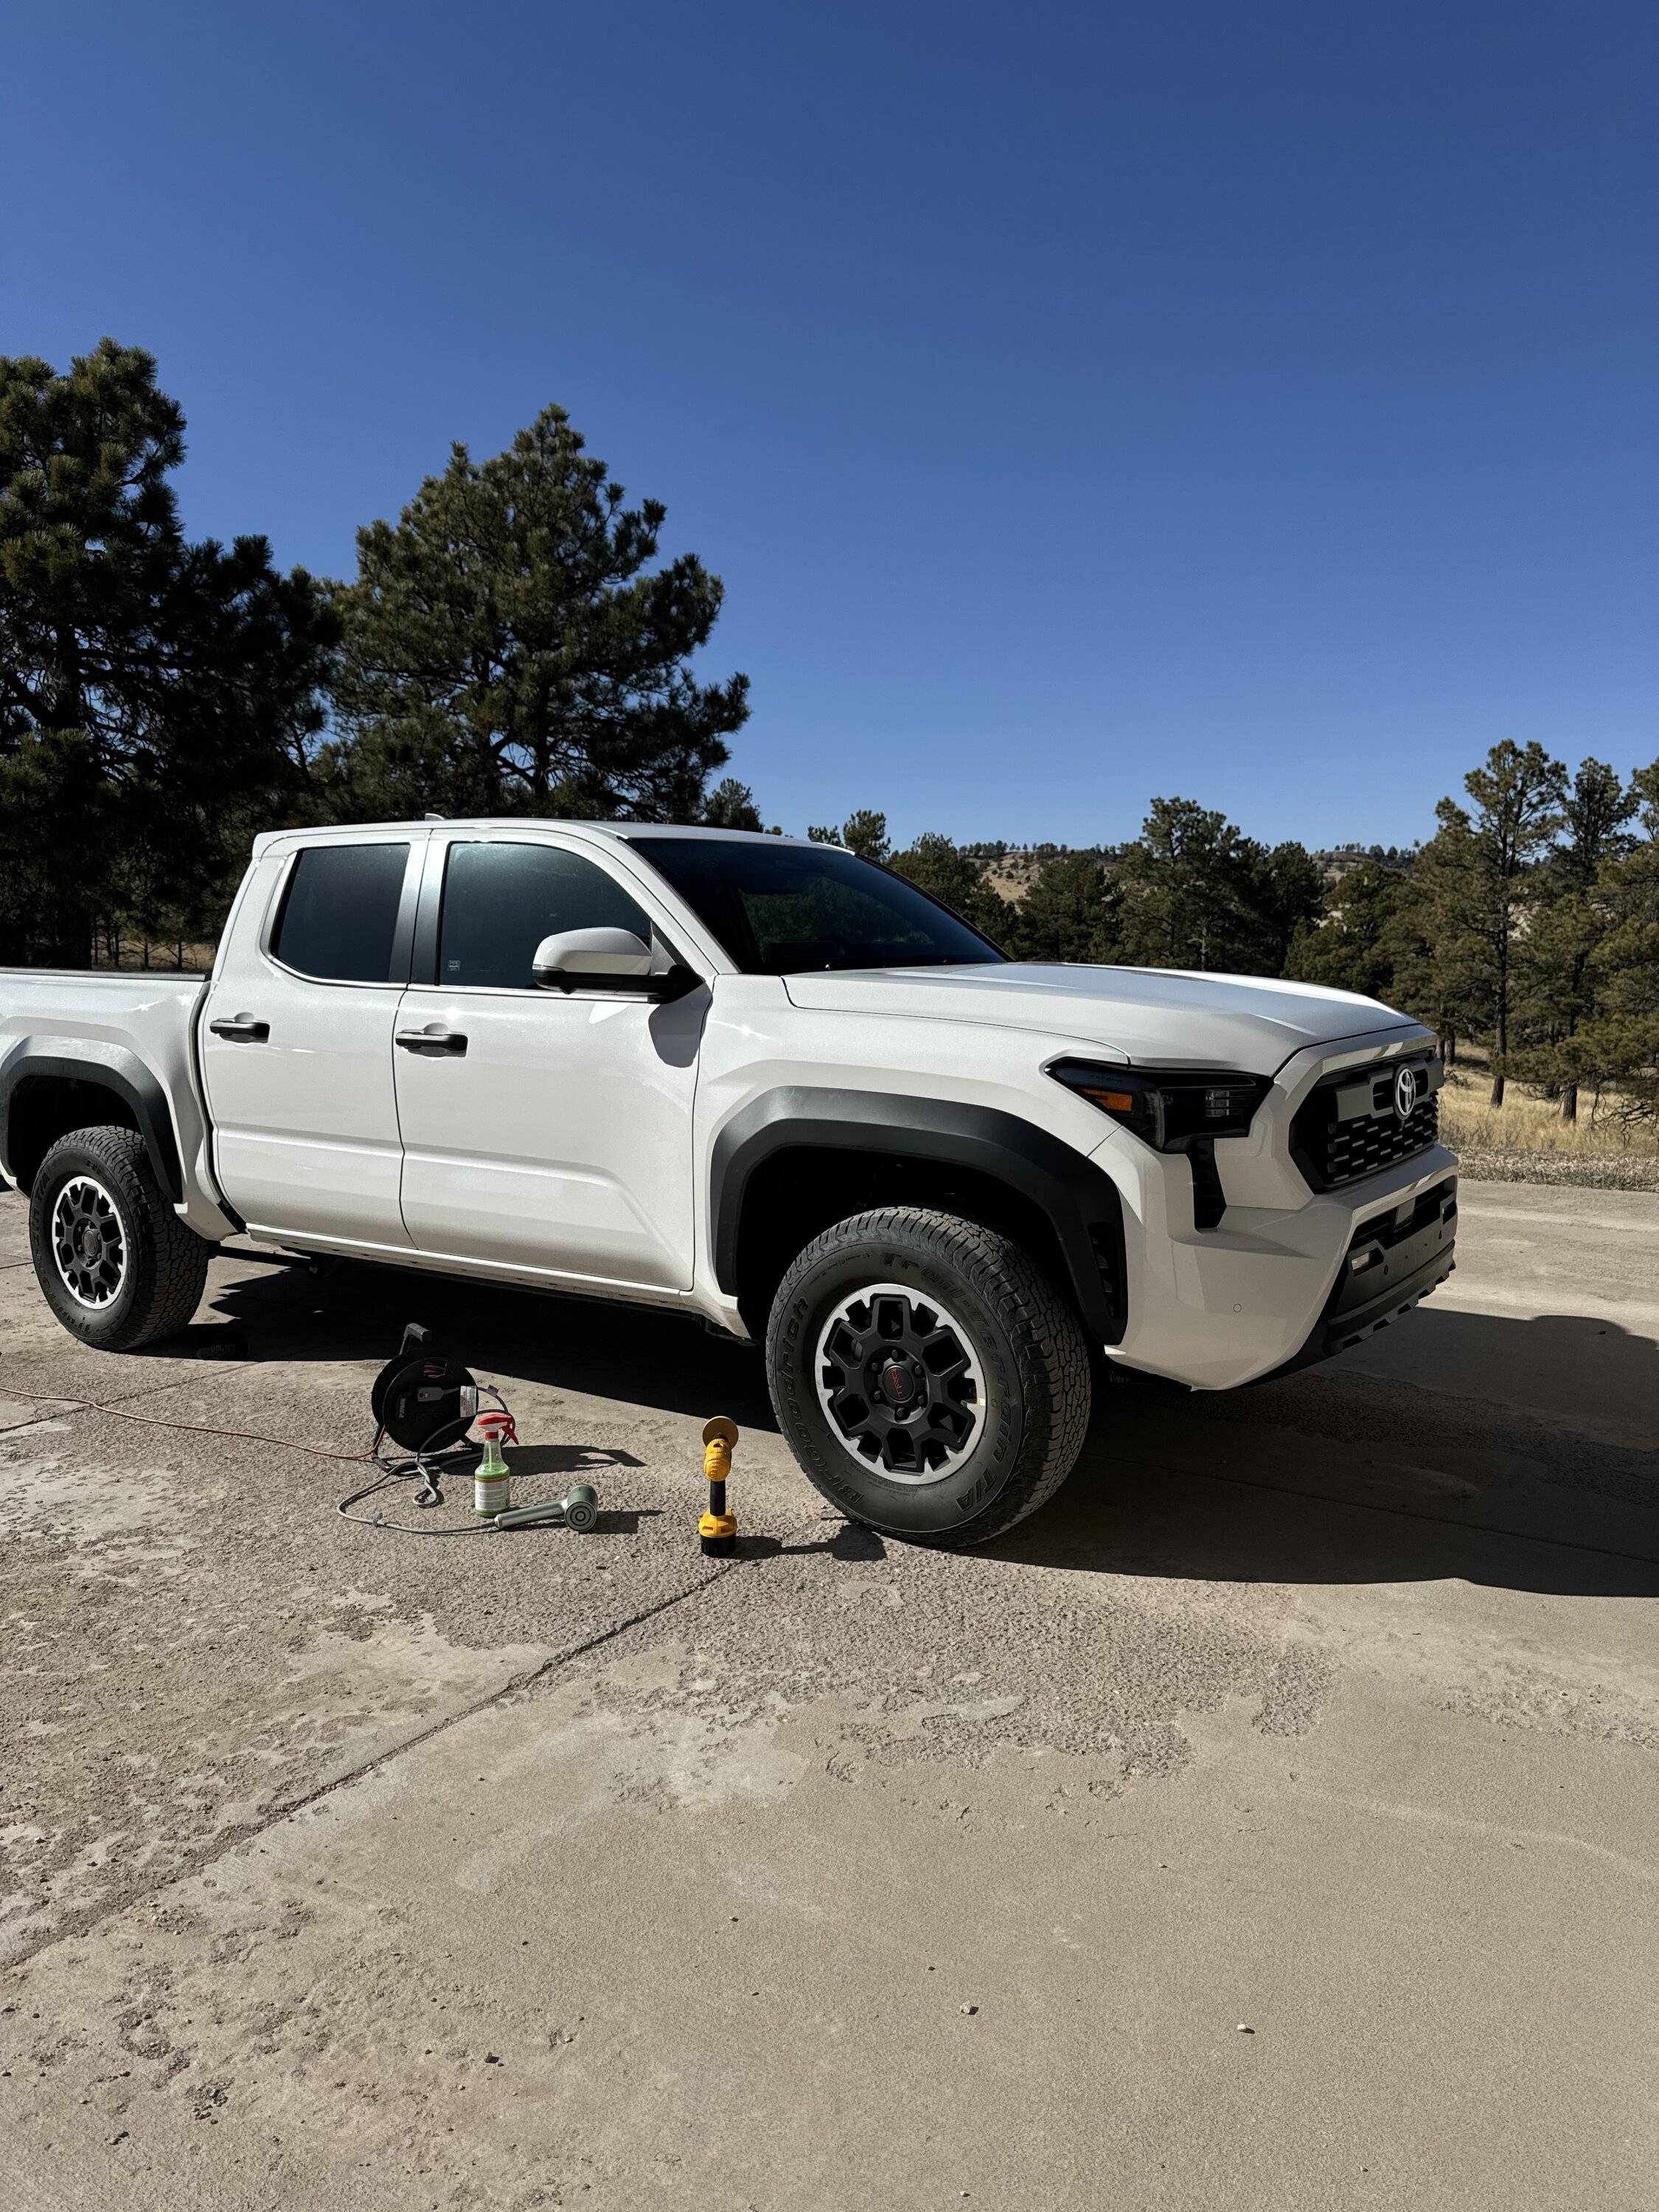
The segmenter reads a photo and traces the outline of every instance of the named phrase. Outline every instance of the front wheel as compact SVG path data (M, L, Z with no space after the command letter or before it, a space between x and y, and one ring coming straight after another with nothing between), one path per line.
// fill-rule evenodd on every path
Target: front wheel
M203 1295L211 1246L179 1219L156 1180L142 1138L126 1128L100 1125L76 1131L55 1142L40 1164L31 1189L30 1231L32 1257L41 1291L65 1329L94 1349L124 1352L179 1333L191 1320Z
M967 1219L917 1206L877 1208L836 1224L805 1249L786 1274L775 1298L766 1337L769 1382L781 1430L810 1480L853 1519L914 1542L962 1550L988 1541L1028 1516L1057 1490L1076 1463L1088 1424L1091 1393L1088 1352L1077 1316L1026 1255L1006 1237Z

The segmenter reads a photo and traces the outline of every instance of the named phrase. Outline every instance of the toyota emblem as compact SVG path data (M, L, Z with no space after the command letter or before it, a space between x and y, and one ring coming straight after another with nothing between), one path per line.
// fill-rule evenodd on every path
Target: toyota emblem
M1394 1085L1394 1106L1397 1117L1402 1123L1407 1121L1415 1109L1417 1100L1416 1070L1407 1065L1397 1071Z

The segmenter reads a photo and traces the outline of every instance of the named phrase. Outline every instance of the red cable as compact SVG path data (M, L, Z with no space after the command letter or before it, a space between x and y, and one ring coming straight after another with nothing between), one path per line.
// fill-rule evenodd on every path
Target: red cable
M357 1463L373 1463L374 1452L343 1452L240 1429L190 1423L139 1413L116 1406L91 1401L54 1398L43 1401L60 1409L96 1411L139 1424L177 1431L252 1441L326 1460Z

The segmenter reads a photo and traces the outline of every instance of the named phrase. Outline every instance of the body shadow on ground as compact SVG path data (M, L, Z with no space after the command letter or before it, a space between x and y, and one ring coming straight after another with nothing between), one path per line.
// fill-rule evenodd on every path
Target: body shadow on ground
M1353 1583L1453 1578L1540 1592L1593 1595L1659 1595L1659 1449L1606 1432L1610 1411L1659 1404L1659 1346L1608 1321L1570 1313L1522 1319L1425 1305L1389 1333L1385 1374L1373 1348L1259 1388L1206 1395L1113 1371L1106 1374L1079 1468L1054 1503L991 1547L996 1556L1068 1568L1210 1581ZM749 1430L777 1431L757 1350L713 1335L689 1316L363 1265L312 1275L303 1266L265 1264L213 1297L211 1315L155 1352L297 1362L390 1358L409 1319L428 1325L442 1349L510 1384L514 1379L696 1416L716 1403ZM1524 1378L1526 1403L1504 1395Z

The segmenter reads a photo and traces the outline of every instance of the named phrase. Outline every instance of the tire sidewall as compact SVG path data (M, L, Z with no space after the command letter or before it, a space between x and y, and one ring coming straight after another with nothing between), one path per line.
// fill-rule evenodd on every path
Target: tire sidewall
M143 1308L148 1284L154 1275L155 1258L148 1213L131 1170L90 1145L67 1141L53 1148L37 1175L31 1193L31 1252L40 1288L60 1323L88 1346L117 1349ZM116 1297L103 1308L88 1309L76 1299L58 1274L52 1248L52 1222L58 1199L66 1184L82 1175L94 1180L106 1192L118 1214L127 1257L124 1278Z
M965 1274L901 1244L874 1242L820 1258L781 1290L768 1330L769 1373L779 1422L805 1473L817 1489L849 1516L889 1534L923 1538L959 1537L968 1524L984 1516L1018 1474L1029 1422L1028 1398L1018 1352L1006 1325ZM893 1482L857 1463L834 1431L818 1395L814 1369L817 1340L834 1307L859 1289L884 1282L895 1283L944 1305L966 1330L978 1355L991 1417L966 1456L946 1474L926 1485Z

